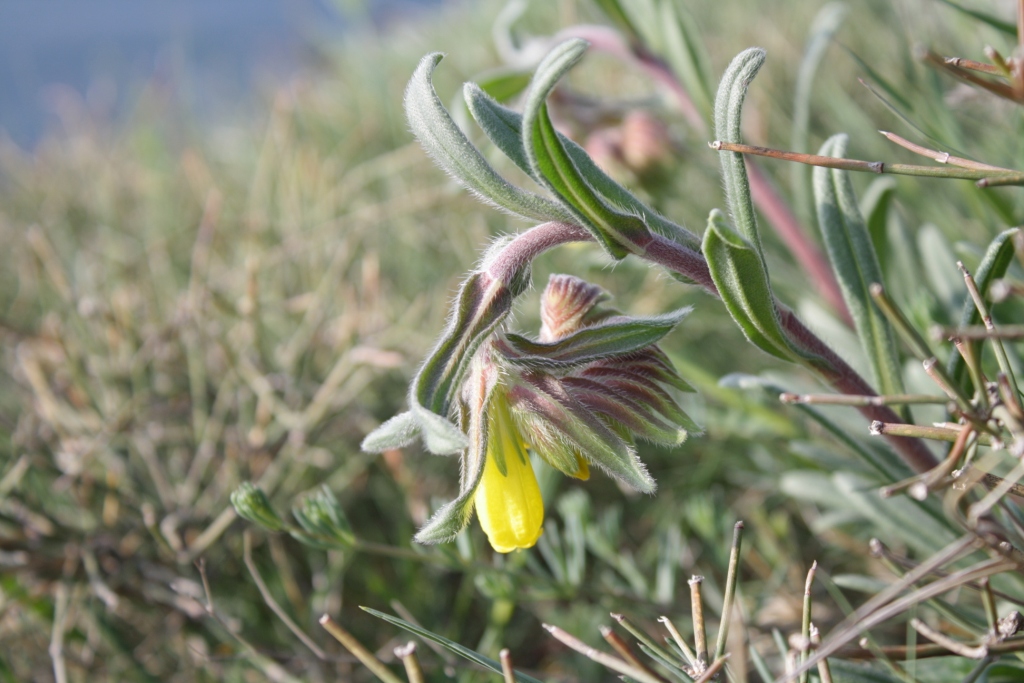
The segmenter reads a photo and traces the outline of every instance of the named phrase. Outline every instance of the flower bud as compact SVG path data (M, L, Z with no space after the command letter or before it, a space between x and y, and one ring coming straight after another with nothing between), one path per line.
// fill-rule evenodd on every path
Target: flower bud
M239 516L270 531L277 532L282 530L285 526L284 522L272 507L265 493L260 489L250 482L244 482L230 496L231 502Z

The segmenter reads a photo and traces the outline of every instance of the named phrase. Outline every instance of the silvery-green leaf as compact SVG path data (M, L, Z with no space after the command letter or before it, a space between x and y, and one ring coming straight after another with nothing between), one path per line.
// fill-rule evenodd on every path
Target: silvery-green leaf
M727 309L750 342L770 354L785 360L795 359L781 327L775 302L763 262L756 248L729 227L721 213L714 209L710 216L702 247L712 278Z
M628 190L601 170L582 147L559 133L558 138L573 162L587 181L606 201L610 206L617 207L623 212L641 217L651 229L666 237L697 250L700 243L699 237L661 215L646 205ZM467 83L464 87L464 95L471 114L488 137L500 150L522 170L540 182L528 160L522 137L523 131L522 115L498 103L473 83Z
M715 100L715 139L724 142L741 143L742 106L750 83L764 63L766 52L760 48L749 48L735 57L722 77ZM732 221L743 237L752 247L759 260L764 261L743 155L735 152L721 152L719 156L722 169L722 176L728 206Z
M513 352L507 356L507 360L514 364L536 369L547 368L551 369L576 367L597 360L630 353L654 344L666 335L691 311L693 307L687 307L671 313L647 318L612 317L598 324L586 327L552 342L536 342L520 335L506 333L503 338Z
M411 129L430 156L445 170L466 187L486 201L522 217L542 221L568 219L567 213L556 204L547 199L524 191L510 184L492 168L454 122L436 94L431 83L431 74L444 55L432 52L421 60L406 89L404 106Z
M361 444L361 450L370 453L379 453L386 450L400 448L410 444L420 435L420 425L416 418L411 411L406 411L389 419L365 437Z
M713 114L712 95L712 79L709 67L709 58L698 27L690 10L682 3L667 1L660 3L660 27L663 33L665 57L675 73L679 77L697 109L705 120L710 120Z
M808 137L810 117L810 102L816 73L835 34L840 27L848 9L846 5L840 2L830 2L819 10L812 21L808 38L797 75L794 97L794 108L790 150L797 152L808 152ZM795 198L795 204L804 220L810 222L812 213L812 205L810 199L810 168L803 164L790 164L791 184Z
M557 45L544 59L538 67L527 95L523 119L522 138L533 177L555 194L576 219L576 223L588 229L615 259L620 259L632 252L642 253L652 239L649 229L641 217L610 206L587 181L566 150L547 113L546 99L556 84L582 57L588 45L585 40L573 39Z
M813 172L813 184L818 220L828 255L870 366L876 387L883 394L903 394L901 370L894 334L886 318L875 305L869 291L871 284L882 282L880 267L857 202L848 173L842 170L816 167ZM845 155L848 138L841 134L829 138L819 151L820 155L840 158Z
M455 435L462 433L443 417L448 414L457 389L480 345L508 315L516 293L499 281L483 272L474 272L463 283L444 333L421 367L410 387L410 408L419 423L426 446L433 452L441 454L461 450L465 445L464 437L460 445ZM454 450L434 450L447 448L449 444Z
M469 381L466 400L469 405L468 435L464 437L468 443L464 452L461 470L459 496L436 511L414 537L415 542L426 544L449 542L470 522L473 512L474 495L483 475L487 454L488 424L487 408L495 385L492 368L478 359L473 365L473 371Z
M883 177L875 180L869 185L860 203L860 210L865 220L866 227L883 273L887 272L886 259L888 255L887 230L890 208L894 200L897 184L894 178L888 177Z

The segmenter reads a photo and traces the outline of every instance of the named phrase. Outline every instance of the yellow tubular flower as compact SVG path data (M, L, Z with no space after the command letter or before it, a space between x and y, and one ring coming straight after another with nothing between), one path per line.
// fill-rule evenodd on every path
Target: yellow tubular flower
M475 505L480 523L492 546L497 552L506 553L519 549L532 547L541 535L544 516L543 502L538 484L520 434L515 426L505 397L499 393L492 398L492 405L488 413L488 432L485 468L474 498ZM504 464L505 474L502 473L499 462Z

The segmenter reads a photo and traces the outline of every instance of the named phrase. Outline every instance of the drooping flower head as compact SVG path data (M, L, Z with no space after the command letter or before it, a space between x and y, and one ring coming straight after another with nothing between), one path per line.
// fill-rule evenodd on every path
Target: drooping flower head
M424 544L449 540L470 522L474 508L492 546L500 553L533 546L543 530L543 503L530 460L530 452L568 476L587 480L592 464L636 490L652 493L656 485L635 453L634 440L643 439L676 446L691 431L698 429L672 398L670 390L691 391L655 343L680 321L689 309L654 318L630 318L601 305L610 298L602 289L571 276L553 275L542 297L542 328L536 340L493 326L474 348L450 411L463 438L460 496L437 511L415 538ZM363 443L367 451L407 442L437 425L419 423L405 413L386 423ZM482 319L466 311L464 325ZM439 349L452 347L442 339ZM424 369L439 361L428 359Z

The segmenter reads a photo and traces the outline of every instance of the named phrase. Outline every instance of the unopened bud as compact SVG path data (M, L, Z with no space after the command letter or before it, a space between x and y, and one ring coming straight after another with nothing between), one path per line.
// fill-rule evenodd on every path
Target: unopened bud
M306 534L294 534L297 539L309 545L324 547L351 546L355 541L355 536L344 512L334 495L325 485L318 490L307 496L301 505L293 509L293 515Z
M230 496L231 502L239 516L268 530L276 532L282 530L285 525L283 521L272 507L265 493L260 489L250 482L244 482Z

